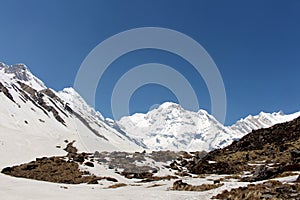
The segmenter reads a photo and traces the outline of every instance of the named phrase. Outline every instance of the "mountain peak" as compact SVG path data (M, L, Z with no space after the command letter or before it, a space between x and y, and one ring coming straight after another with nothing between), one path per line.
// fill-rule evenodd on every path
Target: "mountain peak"
M211 116L206 110L202 109L201 109L197 111L192 111L184 109L181 105L173 102L165 102L163 103L156 108L160 110L160 111L165 110L171 110L186 111L192 113L194 113L200 115L204 115L209 116L207 115ZM154 108L153 110L155 110Z
M28 70L28 68L26 64L22 63L17 63L10 66L10 68L13 68L23 70Z
M10 74L14 74L16 79L18 79L24 81L28 81L30 80L30 76L29 73L30 73L27 66L25 64L19 63L20 64L15 64L4 68L5 72L6 73Z
M166 102L145 114L137 113L131 116L124 117L116 122L122 130L132 137L139 139L150 149L161 150L161 149L182 150L186 149L193 150L199 149L208 151L228 145L233 141L240 138L253 130L269 127L277 123L281 123L291 120L300 115L300 112L290 115L286 115L281 112L268 113L262 112L254 116L249 116L240 120L235 124L231 126L225 126L219 122L205 110L200 109L200 110L196 112L186 110L178 104L171 102Z
M42 81L33 75L25 64L21 63L19 63L11 65L7 65L1 62L0 63L0 69L4 75L8 76L13 79L16 79L25 83L30 86L39 91L40 90L46 89L46 87Z
M61 91L60 92L68 94L75 97L76 96L77 97L81 96L75 91L75 89L71 87L67 87L65 88Z
M172 107L173 108L182 108L179 104L172 102L165 102L161 104L158 108L160 108L164 109Z
M9 67L9 66L2 62L0 62L0 69L2 69L8 67Z
M17 63L12 65L8 65L2 62L0 62L0 69L1 69L5 68L4 69L8 71L6 72L15 71L21 71L28 70L29 71L28 67L23 63Z

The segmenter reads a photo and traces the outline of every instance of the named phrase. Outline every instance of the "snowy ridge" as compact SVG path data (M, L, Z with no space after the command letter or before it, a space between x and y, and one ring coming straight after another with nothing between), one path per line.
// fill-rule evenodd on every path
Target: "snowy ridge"
M242 135L244 135L252 131L252 130L256 130L262 128L267 128L275 124L281 123L285 122L290 121L300 116L300 112L297 112L293 114L286 115L281 111L277 112L271 113L260 112L259 115L255 116L250 115L244 119L242 119L238 121L233 125L229 127L232 131L238 134L239 133Z
M123 150L122 147L122 143L128 143L127 145L133 145L129 143L134 143L134 148L129 148L129 150L138 149L140 149L141 144L137 142L134 138L131 138L125 133L115 129L115 128L108 125L106 120L104 118L101 113L97 111L86 103L86 102L73 88L69 87L69 88L62 89L64 90L58 92L57 95L66 102L68 102L67 104L73 111L81 121L83 120L88 123L91 129L100 132L108 132L110 136L108 136L114 139L109 141L110 142L118 148L114 149L115 150L120 149L118 150ZM116 141L120 140L121 138L121 142L114 143L115 139ZM96 150L97 150L97 147L88 147Z
M256 116L249 116L244 119L239 120L237 123L231 126L225 126L219 122L211 115L204 110L200 110L197 112L188 111L183 109L180 105L170 102L166 102L156 109L152 110L145 114L138 113L128 117L121 118L117 123L122 130L131 136L137 138L146 145L149 149L162 150L168 149L177 151L180 150L187 150L191 151L202 150L211 151L211 150L224 147L237 140L253 130L263 128L267 128L278 123L282 123L293 119L300 116L300 112L289 115L286 115L281 112L271 114L262 112Z
M58 96L66 102L68 102L73 108L74 109L80 111L83 115L90 116L100 121L104 121L104 118L100 112L96 111L90 106L85 102L85 101L73 88L69 87L70 88L64 88L63 90L58 92Z

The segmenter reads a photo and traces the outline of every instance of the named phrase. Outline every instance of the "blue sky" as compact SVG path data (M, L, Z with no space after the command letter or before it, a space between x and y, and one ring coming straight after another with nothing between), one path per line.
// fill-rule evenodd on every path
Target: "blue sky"
M226 124L231 124L240 118L252 114L256 114L261 111L272 112L280 110L289 113L300 110L300 25L300 2L296 0L282 1L271 0L245 1L195 1L155 0L148 1L142 0L76 1L44 0L26 1L2 0L0 4L1 9L0 16L0 60L6 64L25 63L35 75L44 81L47 86L57 90L72 86L77 72L82 62L89 52L102 41L113 35L129 29L141 27L163 27L179 31L191 37L203 46L213 59L222 75L226 90L227 98L227 113ZM132 52L117 59L107 70L99 83L96 98L96 107L105 117L111 117L110 100L112 90L117 80L127 71L134 66L151 62L162 63L173 67L185 76L190 82L196 92L200 103L200 107L209 111L211 104L208 90L203 80L186 61L171 53L149 49ZM158 85L145 85L134 93L130 102L130 109L131 113L148 111L151 106L166 101L177 101L176 95L166 88Z

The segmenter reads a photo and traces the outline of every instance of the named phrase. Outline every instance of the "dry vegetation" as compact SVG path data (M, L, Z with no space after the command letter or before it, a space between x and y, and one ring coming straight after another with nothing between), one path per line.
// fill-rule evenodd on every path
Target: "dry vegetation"
M150 188L163 186L166 184L154 184L149 186L146 188Z
M246 187L241 187L228 191L226 190L219 194L213 197L212 199L233 200L249 200L270 199L274 200L291 199L295 199L295 200L300 198L300 186L298 183L294 184L289 184L285 183L285 184L278 181L268 181L262 184L251 184Z
M92 184L97 184L101 180L105 179L105 180L114 182L118 182L118 180L114 178L110 177L98 177L91 174L87 171L81 171L79 168L79 164L86 164L92 166L85 160L89 158L89 154L85 153L77 153L77 149L73 145L74 141L66 145L68 146L64 150L68 152L67 156L56 157L58 156L38 158L34 161L17 166L9 167L4 168L1 172L2 173L12 176L25 178L38 180L58 183L75 184L85 183Z
M182 182L182 180L178 180L173 183L173 188L172 188L173 190L186 191L205 191L213 189L220 187L224 185L223 183L211 184L206 184L198 185L196 186L192 185Z
M216 150L209 153L203 158L195 161L195 160L182 161L179 163L173 163L172 168L180 171L180 167L182 167L182 163L184 163L189 172L195 174L241 174L245 171L250 171L253 175L255 172L260 173L259 170L265 170L265 172L261 172L262 177L257 177L250 181L264 180L279 175L286 171L300 171L300 117L290 122L279 124L267 129L256 130L225 148ZM259 166L264 166L260 169Z
M116 184L114 184L107 187L110 189L115 188L124 187L128 185L124 183L118 183Z
M144 179L139 182L143 183L146 182L150 182L164 180L178 179L178 177L176 176L166 175L168 176L154 176Z
M31 162L26 164L22 164L18 166L3 168L2 173L13 176L38 180L58 183L77 184L84 183L93 184L97 184L97 180L107 179L117 181L116 179L104 177L99 177L92 175L86 171L80 171L78 163L73 162L69 161L65 161L63 157L52 157L48 158L44 157L45 158L39 158Z

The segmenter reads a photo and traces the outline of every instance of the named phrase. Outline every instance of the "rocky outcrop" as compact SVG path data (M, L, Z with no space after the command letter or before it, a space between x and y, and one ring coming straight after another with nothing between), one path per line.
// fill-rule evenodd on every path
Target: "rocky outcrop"
M252 176L243 178L242 181L251 182L259 181L268 179L275 176L275 175L279 174L283 172L283 170L281 166L277 167L270 167L266 165L260 165L256 167L254 172Z
M12 95L10 94L8 89L0 82L0 92L1 92L12 101L15 103L15 102Z
M48 88L40 91L39 92L44 94L51 98L52 99L61 103L62 105L63 103L63 101L50 89Z
M81 171L79 168L79 164L83 164L90 154L86 153L82 153L78 154L76 149L73 145L74 141L69 143L65 149L68 153L68 156L58 156L38 158L34 161L16 166L4 168L1 173L12 176L38 180L58 183L75 184L85 183L92 184L97 184L101 180L106 179L104 180L115 182L119 182L115 178L107 177L100 177L93 175L87 171Z
M55 103L50 97L54 95L55 100L56 99L56 95L50 90L41 90L44 92L39 92L34 89L31 87L20 81L17 81L21 88L19 90L23 96L23 97L25 100L29 100L35 105L42 110L43 110L44 113L48 115L49 114L45 111L51 112L56 120L65 126L66 126L64 119L60 116L58 111L52 106L47 104L43 98L44 98L45 94L49 94L49 100L58 108ZM67 116L62 110L61 112L63 113ZM14 86L17 88L19 87Z
M126 152L95 152L94 156L95 160L100 164L109 166L107 167L114 170L118 173L129 179L135 178L140 179L145 179L140 182L148 182L162 180L167 180L177 178L177 176L154 176L161 168L154 165L157 162L162 163L166 163L171 162L179 156L183 154L183 152L161 151L154 151L150 153L142 152L136 152L132 153ZM165 165L164 168L168 168Z

